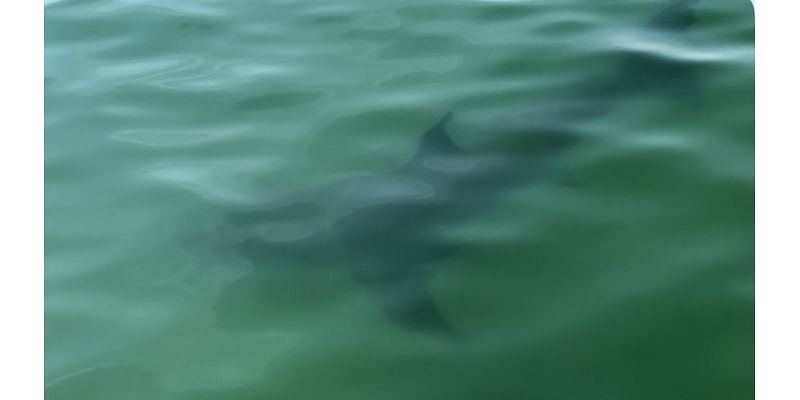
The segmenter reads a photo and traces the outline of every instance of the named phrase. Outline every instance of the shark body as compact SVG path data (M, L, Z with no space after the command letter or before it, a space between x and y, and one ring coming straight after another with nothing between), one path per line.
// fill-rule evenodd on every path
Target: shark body
M504 192L544 177L554 161L581 141L575 127L605 115L613 106L613 100L641 90L654 91L658 86L665 87L693 76L691 67L643 55L623 54L616 75L592 86L574 98L563 100L529 115L504 133L501 145L481 150L468 150L459 146L447 129L455 115L449 111L422 134L417 150L405 165L386 175L353 179L339 185L323 198L322 202L343 202L349 205L348 211L334 217L327 235L336 238L352 270L353 277L365 290L386 317L411 330L454 337L460 334L442 312L431 290L432 264L457 252L459 245L443 242L434 235L437 228L473 216L494 205ZM682 32L695 22L691 0L675 0L648 22L647 28L655 31ZM255 261L268 259L285 250L285 245L249 238L243 244L243 251ZM319 201L294 203L282 208L236 214L231 219L240 222L283 213L290 209L305 210L320 206ZM310 242L301 240L295 243L301 247ZM316 251L307 247L306 252Z

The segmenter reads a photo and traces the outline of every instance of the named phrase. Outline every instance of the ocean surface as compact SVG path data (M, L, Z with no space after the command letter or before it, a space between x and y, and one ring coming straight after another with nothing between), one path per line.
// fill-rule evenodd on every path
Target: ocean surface
M415 0L113 1L45 0L45 392L48 400L273 399L614 399L750 399L754 394L754 29L752 4L745 0L658 1L654 0L563 1Z

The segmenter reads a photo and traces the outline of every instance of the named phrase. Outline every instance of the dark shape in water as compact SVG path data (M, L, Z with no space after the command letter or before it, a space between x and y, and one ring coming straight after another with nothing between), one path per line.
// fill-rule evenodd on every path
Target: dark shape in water
M633 93L643 88L641 80L630 77L650 77L670 86L687 77L681 68L665 69L658 61L643 62L640 58L624 56L617 74L605 83L591 87L575 99L558 102L538 113L529 115L520 123L508 125L498 133L498 146L468 151L459 147L446 129L454 114L448 113L423 134L416 153L405 166L386 176L354 179L343 183L331 196L321 197L327 203L342 199L348 204L349 212L336 216L331 226L332 237L338 238L352 268L353 275L387 317L401 325L417 331L457 338L458 333L441 311L431 292L431 264L458 251L457 244L442 242L434 232L437 228L475 215L491 206L500 194L516 186L546 177L554 160L578 142L577 125L591 121L609 111L613 99ZM658 29L683 30L696 20L688 8L692 1L676 0L650 21L650 26ZM228 219L233 224L249 223L286 211L302 209L307 216L315 208L324 209L326 205L307 201L289 205L284 208L250 212ZM279 253L286 253L287 245L247 239L243 251L256 263L262 263ZM301 247L299 254L309 254L308 244L317 242L318 236L294 242Z
M660 12L650 19L648 25L650 28L659 29L672 32L689 28L696 23L697 19L691 6L697 4L699 0L674 0Z
M335 222L333 228L352 258L355 278L364 287L386 315L401 324L422 331L452 335L456 332L444 318L430 292L430 271L425 266L453 252L446 244L437 243L426 236L429 228L447 220L458 205L454 188L464 174L459 168L469 166L469 157L457 147L445 128L452 115L450 112L424 134L417 153L408 164L387 178L403 195L394 195L389 199L363 207ZM360 193L380 193L383 182L368 180L349 187Z

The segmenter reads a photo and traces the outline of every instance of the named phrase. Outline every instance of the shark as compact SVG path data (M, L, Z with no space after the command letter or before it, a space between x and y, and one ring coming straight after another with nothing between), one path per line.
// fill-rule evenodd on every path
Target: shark
M264 264L281 256L306 257L309 264L326 262L316 255L333 247L320 244L336 240L336 249L350 267L352 276L386 318L412 331L455 338L461 336L439 306L431 284L434 274L431 266L459 252L465 244L445 241L435 234L438 228L473 217L497 204L503 193L530 182L546 181L558 159L581 142L579 125L590 123L610 111L616 99L635 93L657 94L684 85L694 89L680 92L695 91L696 71L689 65L643 53L622 51L615 75L590 86L577 95L535 108L502 128L501 140L479 149L461 147L449 128L456 114L449 110L421 134L416 150L406 163L390 173L349 179L310 200L291 202L281 206L239 211L226 216L228 223L238 226L252 226L262 222L294 221L322 215L331 221L324 230L281 241L270 241L256 235L245 236L238 245L241 252L256 264ZM649 20L645 26L648 31L675 34L683 33L696 22L692 0L674 0Z

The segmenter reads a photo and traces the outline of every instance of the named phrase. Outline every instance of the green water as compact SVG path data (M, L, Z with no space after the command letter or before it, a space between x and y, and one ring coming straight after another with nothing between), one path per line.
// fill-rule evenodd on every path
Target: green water
M45 4L45 289L45 382L47 399L744 399L753 397L754 142L753 11L749 1L702 0L695 7L696 23L684 31L652 33L644 24L667 3L662 1L301 1L62 1ZM523 154L513 140L520 131L553 130L581 137L570 147L547 153L549 161L513 185L488 185L493 199L441 224L430 218L370 218L372 240L343 242L335 225L362 211L362 199L334 198L328 188L363 177L384 178L412 159L424 132L449 110L456 116L447 128L460 149ZM434 241L452 244L453 252L398 269L398 279L417 269L431 272L430 296L458 338L434 334L394 320L353 276L354 254L369 254L392 266L434 247ZM596 83L607 81L627 88L624 94L606 97L592 119L571 114L558 104L584 99ZM270 214L265 221L232 218L252 209ZM302 208L309 201L335 209L318 214ZM388 202L405 188L389 178ZM454 196L445 205L469 204L470 196ZM387 243L398 246L398 256L378 252ZM255 250L243 245L249 237L260 238ZM622 70L625 60L647 60Z

